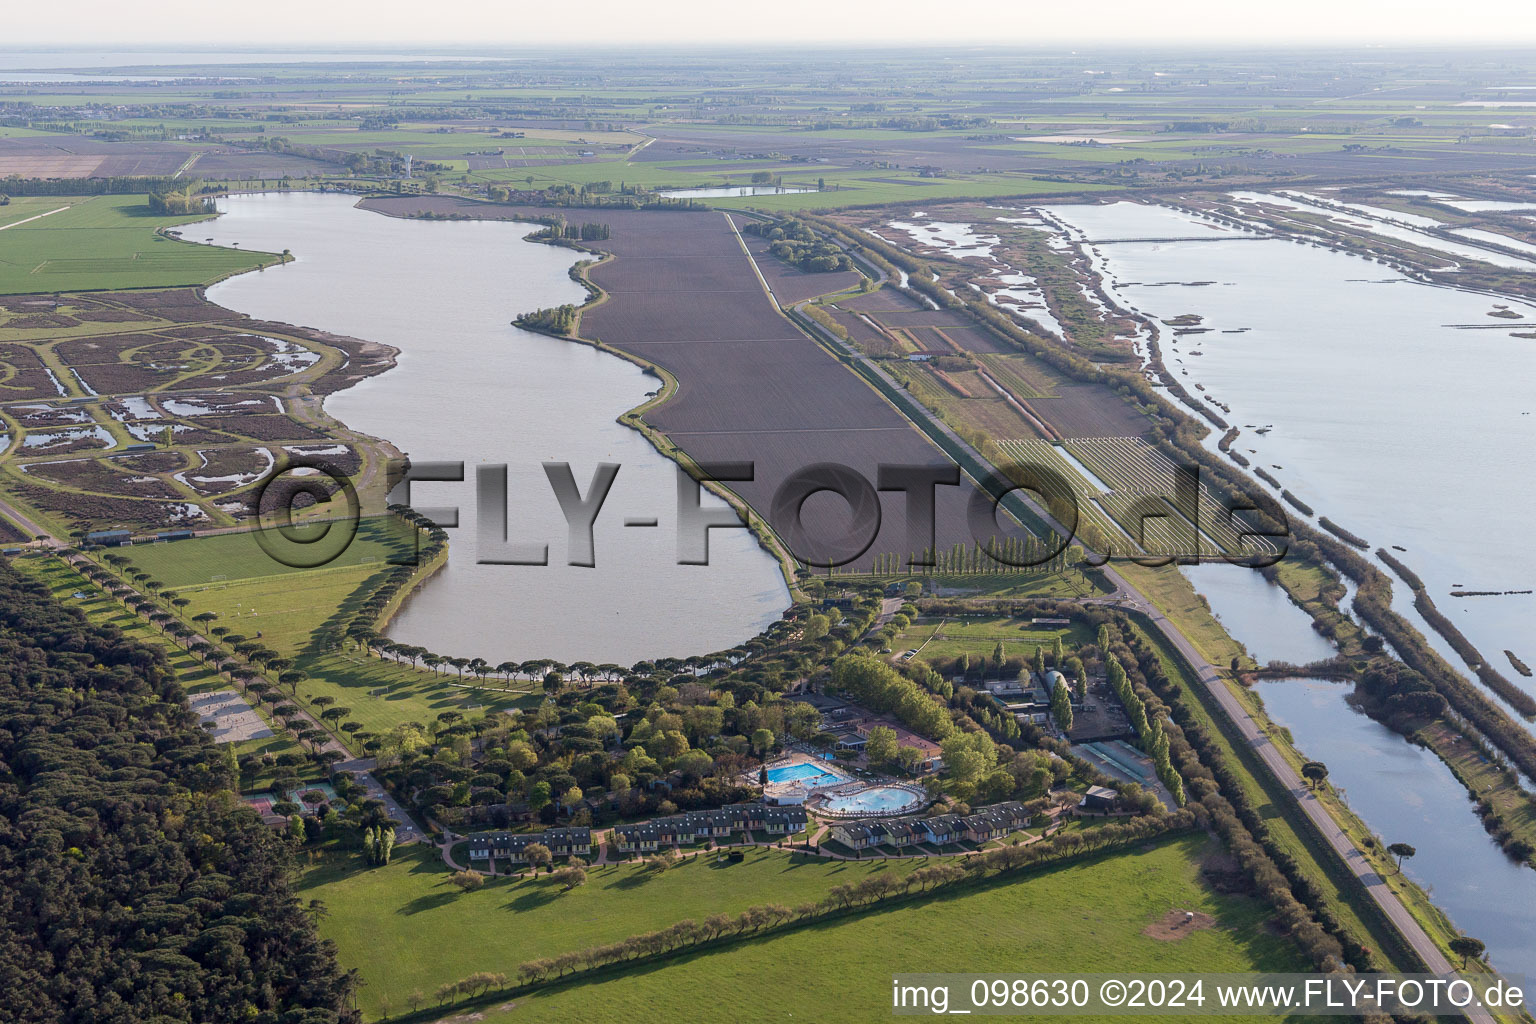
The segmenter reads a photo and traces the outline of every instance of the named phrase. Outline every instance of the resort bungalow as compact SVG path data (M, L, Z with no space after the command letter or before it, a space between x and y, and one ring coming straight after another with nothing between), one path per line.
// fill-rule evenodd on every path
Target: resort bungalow
M975 843L981 843L1001 838L1009 830L1000 818L984 813L979 813L961 818L958 827L960 837Z
M772 807L754 802L732 805L720 809L696 810L636 824L616 826L613 832L615 845L621 852L651 852L663 847L690 844L702 839L724 839L739 831L765 831L771 834L792 834L803 829L809 819L802 807Z
M871 823L870 827L874 834L874 841L879 844L899 848L922 841L922 831L910 822L899 820L884 820Z
M808 818L803 807L764 807L762 829L772 835L791 835L801 831L807 826Z
M521 833L499 832L477 833L468 837L470 859L500 859L524 864L526 847L538 842L546 846L554 856L591 855L590 829L583 827L553 828L541 833Z
M941 846L956 842L960 837L960 816L953 814L945 814L922 820L916 823L926 836L922 841Z
M554 856L589 856L591 852L590 828L585 827L563 827L549 830L541 834L545 844Z
M617 849L623 852L655 852L661 843L661 837L665 830L660 822L654 821L616 826L613 830L613 840ZM676 840L674 839L666 845L672 845Z
M835 826L832 831L832 838L838 842L852 849L861 850L878 841L878 837L872 826L868 824L850 822Z
M706 810L692 812L688 815L692 820L697 838L724 838L743 827L736 823L738 818L728 810Z
M765 826L765 808L763 804L754 802L729 805L722 809L731 815L733 830L762 830Z
M1020 801L1008 801L984 808L982 813L988 813L998 818L1011 830L1017 830L1026 826L1033 816Z

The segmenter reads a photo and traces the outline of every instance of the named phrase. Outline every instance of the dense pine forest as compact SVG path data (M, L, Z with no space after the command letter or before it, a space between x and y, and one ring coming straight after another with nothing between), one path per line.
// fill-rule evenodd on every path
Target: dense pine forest
M0 983L6 1020L22 1022L184 1022L240 1021L300 1024L351 1022L351 977L340 971L330 944L321 940L289 888L290 851L232 792L233 765L205 736L160 654L57 603L46 590L0 563Z

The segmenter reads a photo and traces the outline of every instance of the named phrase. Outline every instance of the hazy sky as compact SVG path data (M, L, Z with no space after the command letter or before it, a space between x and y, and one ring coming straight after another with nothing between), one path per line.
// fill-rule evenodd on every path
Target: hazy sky
M264 0L257 4L211 4L204 0L152 0L138 5L117 0L79 0L63 6L18 0L7 4L0 28L0 47L67 43L115 45L169 44L362 46L388 43L393 48L437 44L527 46L583 39L607 43L672 44L819 42L1045 44L1143 41L1159 45L1234 42L1265 45L1304 41L1320 44L1487 42L1509 44L1536 44L1536 15L1529 0L1465 0L1452 4L1422 0L1292 0L1264 5L1226 0L1097 0L1085 4L1012 0L711 0L579 0L567 3L521 0L462 0L433 6L405 0Z

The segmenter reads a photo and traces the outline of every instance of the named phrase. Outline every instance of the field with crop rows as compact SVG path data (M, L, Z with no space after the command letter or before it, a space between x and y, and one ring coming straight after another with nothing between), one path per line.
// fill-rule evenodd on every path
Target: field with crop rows
M1174 496L1177 467L1173 461L1151 444L1139 438L1112 437L1072 439L1066 442L1065 448L1104 481L1114 486L1120 509L1130 506L1123 498L1132 495L1151 496L1165 500ZM1271 541L1261 537L1242 538L1239 532L1245 524L1234 524L1228 510L1203 484L1199 491L1197 515L1203 553L1212 541L1224 553L1272 552L1276 549ZM1164 520L1161 532L1171 543L1176 536L1187 547L1193 524L1170 506L1167 514L1178 519ZM1132 521L1112 512L1133 534Z

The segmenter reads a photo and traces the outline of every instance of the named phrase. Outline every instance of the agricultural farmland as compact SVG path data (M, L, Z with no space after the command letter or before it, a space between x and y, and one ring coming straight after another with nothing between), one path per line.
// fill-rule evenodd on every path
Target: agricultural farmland
M668 513L674 470L646 441L686 466L752 462L750 478L725 480L767 550L817 551L793 528L803 503L774 501L793 472L832 462L875 484L881 467L953 468L1034 483L1014 462L1050 467L1047 504L1080 509L1079 536L1100 553L1217 557L1245 546L1212 489L1179 496L1177 463L1200 455L1221 493L1255 450L1290 439L1226 392L1249 380L1307 385L1294 316L1262 346L1241 286L1278 281L1241 258L1326 247L1366 272L1352 296L1383 313L1420 281L1493 292L1445 322L1479 379L1456 417L1492 437L1479 396L1499 385L1482 352L1525 366L1534 243L1525 55L1194 56L1020 53L874 54L855 47L835 63L699 53L682 62L624 53L185 69L163 82L0 83L1 191L0 293L0 509L6 542L60 550L18 556L55 597L165 653L190 689L250 688L279 718L313 706L405 810L379 806L332 778L347 813L290 823L310 919L367 985L337 994L367 1019L537 1020L588 1017L866 1020L883 1011L891 957L933 970L1304 969L1341 956L1361 970L1440 964L1457 929L1413 888L1427 855L1392 873L1383 846L1447 823L1496 836L1501 908L1457 920L1522 957L1531 883L1504 820L1525 828L1529 801L1501 760L1533 757L1520 725L1459 680L1454 650L1443 666L1396 615L1386 584L1298 529L1298 557L1273 572L1344 656L1332 664L1394 729L1463 753L1482 825L1454 798L1423 823L1392 816L1373 838L1305 763L1241 684L1250 668L1224 593L1173 567L1100 570L1075 546L1035 572L1001 573L973 545L969 486L940 488L934 571L900 565L930 542L910 531L902 492L803 499L807 535L870 534L848 577L777 570L742 530L728 535L757 559L728 599L670 608L671 529L624 533L668 562L583 591L556 547L479 591L463 585L480 523L467 516L429 577L395 571L412 546L370 515L345 555L314 571L285 566L244 532L260 478L289 458L317 458L361 483L383 484L385 456L488 462L569 458L655 464ZM751 798L756 769L788 746L855 758L798 696L853 697L945 747L933 773L867 735L868 767L921 784L938 813L1016 797L1035 815L1067 817L1095 776L1034 728L923 662L1021 656L1061 639L1098 675L1118 660L1150 716L1138 739L1184 779L1210 835L1171 836L989 885L569 978L511 996L454 984L472 971L517 973L518 961L754 903L815 899L832 881L906 870L909 861L831 862L757 849L730 861L585 866L588 874L515 880L449 874L462 841L395 851L381 839L401 813L423 830L594 825ZM401 345L403 372L364 382L393 364L388 347L231 315L193 289L267 257L235 249L259 244L298 261L229 283L230 305ZM148 173L201 193L238 192L214 226L135 212ZM1317 461L1274 455L1261 477L1324 504ZM522 228L387 222L353 209L422 220L541 219L544 240L600 258L522 244ZM1286 367L1217 381L1179 383L1245 345ZM537 540L535 486L509 490L506 536ZM258 748L323 771L325 732ZM1355 612L1408 639L1371 647L1328 560L1357 579ZM1469 575L1453 599L1512 606L1522 594ZM106 525L142 530L133 547L100 552L83 531ZM1430 539L1340 517L1419 559ZM537 645L538 660L469 659L481 642ZM793 212L806 254L769 242L772 215ZM1232 254L1195 273L1172 273L1189 247ZM718 639L708 620L745 608L761 618ZM321 279L323 241L349 257L350 274ZM1227 430L1218 452L1174 400ZM150 544L143 528L198 527L200 537ZM248 668L193 653L219 635ZM1131 274L1106 240L1155 252ZM1381 213L1429 222L1381 231L1358 220ZM630 657L592 653L630 629ZM1409 717L1454 697L1432 729ZM1469 883L1427 871L1439 893ZM1329 377L1369 389L1360 367ZM298 216L240 218L285 205ZM1274 636L1293 623L1254 616Z
M656 364L679 381L676 393L644 415L647 422L696 463L753 461L756 477L729 486L782 533L787 525L774 514L772 497L782 482L809 466L830 462L851 467L873 485L880 465L944 466L949 461L875 391L797 329L768 299L728 218L719 213L677 211L655 212L611 210L601 214L612 235L597 245L617 258L590 269L589 278L606 292L606 300L582 314L581 336ZM908 556L926 546L909 542L903 499L893 492L882 497L878 534L851 567L868 567L878 555ZM967 485L938 489L937 547L972 543L965 512ZM805 504L804 521L811 537L837 537L849 528L842 502L815 498ZM421 208L421 200L370 200L369 207L402 215ZM532 218L538 210L474 207L477 214Z
M276 263L281 258L273 254L244 252L177 241L158 232L163 228L179 228L192 238L198 216L166 217L151 214L143 196L102 196L71 204L57 202L49 209L68 208L35 220L15 221L6 226L0 253L0 294L107 289L157 288L207 284L236 273Z
M1122 553L1143 553L1211 558L1274 552L1273 542L1249 532L1262 526L1227 511L1204 484L1199 485L1194 515L1178 496L1175 464L1159 450L1141 438L1092 438L1070 440L1061 444L1038 440L1009 440L997 442L1001 454L1022 464L1047 466L1067 482L1081 517L1079 532L1090 546L1098 550L1102 537Z

